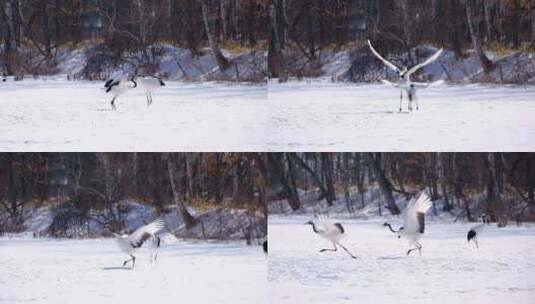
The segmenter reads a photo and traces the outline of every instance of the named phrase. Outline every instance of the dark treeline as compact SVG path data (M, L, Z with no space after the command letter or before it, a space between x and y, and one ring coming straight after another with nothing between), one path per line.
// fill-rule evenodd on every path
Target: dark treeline
M346 46L364 46L365 39L371 39L384 54L391 52L406 52L412 58L411 49L423 43L430 43L453 50L459 58L467 48L475 49L486 72L492 70L492 65L481 49L486 45L496 47L500 45L519 49L524 41L533 47L535 43L535 2L530 0L349 0L272 0L268 9L270 22L270 51L269 66L272 76L279 77L285 67L284 62L291 53L296 53L312 62L317 59L322 50L332 48L336 50Z
M90 39L99 45L99 56L95 56L94 61L106 59L115 63L121 60L128 60L127 54L141 53L142 60L136 65L153 65L161 50L155 42L168 42L187 48L194 54L199 54L203 46L210 46L221 68L227 68L229 63L220 50L220 44L235 45L252 48L261 48L261 40L266 40L267 17L265 13L265 0L121 0L80 0L76 1L56 0L0 0L0 35L5 73L12 75L32 73L24 63L23 46L31 47L47 66L52 66L56 58L57 47L67 43L76 43Z
M423 189L427 189L433 200L441 199L443 211L459 210L461 215L469 220L474 220L480 212L487 212L495 222L508 219L521 220L535 220L535 154L531 153L276 153L268 155L269 189L268 201L286 199L293 210L299 209L303 205L297 189L308 190L318 189L318 200L325 200L329 206L338 200L346 201L350 213L368 204L364 194L372 188L378 188L381 194L381 203L378 208L384 206L393 214L400 214L400 209L396 204L395 195L401 195L407 198Z
M120 230L124 214L120 202L125 199L132 199L147 205L154 206L161 213L167 212L170 207L174 207L188 228L196 225L196 218L188 212L187 207L209 208L214 207L232 207L264 212L265 202L265 180L266 172L263 155L254 153L1 153L0 158L0 215L0 220L4 220L4 230L22 229L22 215L25 208L53 205L60 208L68 217L86 218L98 213L98 220L113 230Z

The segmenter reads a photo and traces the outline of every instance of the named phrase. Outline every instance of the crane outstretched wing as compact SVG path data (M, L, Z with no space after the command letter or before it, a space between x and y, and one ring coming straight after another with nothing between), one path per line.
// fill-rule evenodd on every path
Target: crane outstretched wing
M438 51L423 62L416 65L412 67L408 70L406 74L409 76L421 68L432 63L438 59L443 51L443 49L438 50Z
M396 83L394 83L384 79L381 79L381 82L385 84L390 85L397 88L398 87L400 86Z
M425 227L425 214L429 209L432 205L432 202L426 193L423 190L418 196L413 197L404 210L403 214L404 230L408 233L424 233Z
M129 237L129 239L133 247L136 248L141 247L144 242L152 236L153 236L165 228L165 221L160 218L156 220L135 230Z
M396 66L392 63L381 56L373 47L370 41L371 40L368 40L368 44L370 49L375 56L379 59L387 66L395 71L399 73L401 73L401 70Z
M338 240L344 237L346 232L342 224L339 222L329 218L324 217L320 217L320 225L324 236L332 240Z

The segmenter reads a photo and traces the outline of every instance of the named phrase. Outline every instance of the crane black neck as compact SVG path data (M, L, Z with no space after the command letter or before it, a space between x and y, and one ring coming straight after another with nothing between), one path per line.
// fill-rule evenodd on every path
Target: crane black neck
M391 225L389 223L385 223L384 226L387 226L390 230L391 232L396 233L400 231L398 229L397 231L393 229Z
M310 222L309 224L311 225L314 232L314 233L318 233L318 230L317 230L314 222Z

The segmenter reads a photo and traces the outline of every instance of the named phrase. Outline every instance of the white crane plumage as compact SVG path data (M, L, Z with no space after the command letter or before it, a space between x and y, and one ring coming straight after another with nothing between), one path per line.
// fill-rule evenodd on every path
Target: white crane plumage
M131 258L122 262L124 267L128 262L132 261L132 268L134 268L136 258L133 254L136 250L140 248L146 240L151 239L153 240L153 246L157 248L160 246L160 239L157 235L164 230L166 225L164 220L160 218L146 225L142 226L138 228L132 233L130 235L126 234L121 235L117 234L113 234L117 237L115 239L120 249L125 253L131 257ZM155 261L157 257L156 253L151 253L151 262Z
M329 241L333 244L334 249L322 249L318 252L333 251L337 251L337 245L341 247L348 255L355 259L357 258L346 248L340 244L340 240L346 236L345 230L340 222L333 222L323 219L318 224L312 221L309 221L305 223L311 225L314 233L325 239Z
M403 222L403 226L398 229L397 231L393 229L389 223L384 223L384 226L387 226L391 232L397 234L398 238L403 237L409 241L409 246L413 245L416 247L408 249L407 254L408 256L413 250L418 250L421 256L421 250L423 246L418 242L425 230L425 215L428 210L432 206L432 202L425 192L422 191L416 198L416 196L411 199L403 211L402 218Z
M410 76L418 70L432 63L438 59L443 51L442 48L434 54L424 61L414 66L409 69L406 67L400 68L395 65L381 56L373 47L370 41L368 39L368 44L370 49L375 56L380 60L388 67L393 70L397 73L399 78L396 84L386 80L382 80L383 83L391 85L396 88L400 88L400 112L402 111L402 107L403 89L406 92L408 100L408 109L412 112L412 102L415 101L417 110L419 108L417 100L416 93L417 88L425 88L431 85L427 83L415 82L411 81Z
M159 88L163 86L165 86L165 84L162 79L159 78L154 76L142 76L140 77L136 77L136 81L142 89L144 89L147 100L147 106L149 106L152 102L152 92Z
M124 79L116 79L112 78L107 80L104 86L106 89L106 93L110 93L114 96L111 101L112 110L116 110L115 101L118 97L128 91L133 89L137 87L137 84L134 78Z

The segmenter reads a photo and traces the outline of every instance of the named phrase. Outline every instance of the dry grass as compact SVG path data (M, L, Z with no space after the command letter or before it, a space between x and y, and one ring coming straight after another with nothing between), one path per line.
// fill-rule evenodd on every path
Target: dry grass
M209 200L198 198L188 201L188 206L194 207L201 213L218 208L235 208L244 209L255 212L264 212L264 206L254 202L243 202L239 204L235 203L230 198L226 198L220 203L218 203L213 200Z
M220 48L228 51L234 54L240 54L251 51L256 50L267 50L267 41L263 40L259 40L261 41L258 41L256 46L252 47L247 45L242 45L241 43L233 41L225 41L220 43Z

